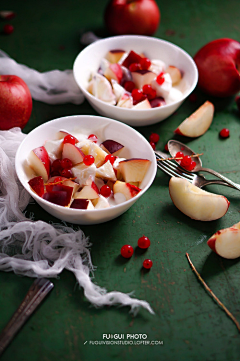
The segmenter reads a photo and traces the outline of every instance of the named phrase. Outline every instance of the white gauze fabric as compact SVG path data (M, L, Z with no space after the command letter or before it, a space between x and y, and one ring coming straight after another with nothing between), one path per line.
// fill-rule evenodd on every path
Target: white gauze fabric
M22 64L18 64L15 60L9 57L4 51L0 50L0 75L16 75L23 79L28 86L33 99L51 104L57 104L70 102L76 104L80 104L84 101L84 97L74 78L72 70L63 70L65 71L55 70L41 73Z
M91 279L93 275L94 267L91 261L89 240L83 233L81 229L75 231L70 227L60 224L54 225L41 221L35 221L27 218L23 213L31 198L28 193L19 182L15 170L14 161L16 152L18 147L26 135L22 133L20 128L13 128L8 131L0 131L0 270L8 272L12 271L18 274L31 277L44 277L49 278L56 277L65 269L73 272L79 285L84 289L84 294L89 301L96 307L107 305L113 305L130 306L132 314L136 314L140 307L143 307L153 314L153 310L147 302L131 297L131 294L125 294L117 291L109 292L93 283Z

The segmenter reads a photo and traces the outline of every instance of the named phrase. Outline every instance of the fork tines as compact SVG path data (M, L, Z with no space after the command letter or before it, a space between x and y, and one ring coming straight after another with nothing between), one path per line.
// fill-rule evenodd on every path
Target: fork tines
M162 160L160 159L165 159L157 154L156 155L157 161L157 165L159 169L166 173L170 176L173 176L183 178L188 180L191 182L193 181L194 175L191 173L189 173L186 171L173 161L167 160Z

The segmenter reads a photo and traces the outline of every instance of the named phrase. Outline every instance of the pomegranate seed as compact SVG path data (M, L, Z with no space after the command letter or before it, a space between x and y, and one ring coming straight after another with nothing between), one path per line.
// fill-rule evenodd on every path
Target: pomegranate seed
M98 139L96 135L94 134L90 134L88 137L88 139L95 143L97 143Z
M132 93L131 94L133 98L134 104L136 104L142 101L146 98L146 95L144 94L143 93L141 90L137 89L133 89Z
M132 246L128 245L124 245L123 247L122 245L121 251L121 255L125 258L130 258L132 256L134 251Z
M192 161L191 157L187 155L186 154L180 162L180 164L182 167L186 167L190 166L190 165Z
M143 235L143 236L138 239L138 247L142 249L146 249L150 246L150 242L149 238Z
M158 143L159 139L160 139L159 135L156 133L151 133L149 140L150 138L150 142L154 142L155 144Z
M156 148L156 144L154 142L150 142L150 144L154 151Z
M61 171L60 173L62 177L71 178L73 177L73 173L72 173L71 169L68 169L66 168L62 170Z
M132 91L135 87L135 83L132 81L127 81L124 83L124 87L126 90L127 91L131 93Z
M230 136L230 132L229 129L225 128L224 128L220 131L219 136L224 139L229 137Z
M65 136L63 140L63 144L68 143L75 145L77 143L77 139L71 135L69 134Z
M92 155L85 155L83 159L84 164L87 166L89 166L93 164L95 159L94 158Z
M134 72L138 70L141 70L141 66L140 63L133 63L129 66L129 70L132 72Z
M143 262L143 267L146 269L150 269L152 267L153 263L150 259L145 259Z
M140 61L140 65L143 70L148 70L151 65L151 63L150 59L145 57L146 58L142 58Z
M162 72L157 76L156 80L159 85L162 85L163 84L165 80L163 76L164 74L164 72Z
M62 168L62 161L61 159L58 159L54 160L51 166L52 171L56 171L57 172L61 170Z
M100 189L100 194L104 197L108 198L111 194L111 188L107 185L103 185Z
M4 34L8 35L12 33L13 33L14 29L14 27L10 24L6 24L3 28L3 30Z
M61 160L61 165L63 169L68 169L72 168L73 164L71 160L67 158L65 158Z
M105 158L106 163L108 161L110 161L111 165L112 163L112 166L115 160L115 156L111 155L113 154L108 154Z

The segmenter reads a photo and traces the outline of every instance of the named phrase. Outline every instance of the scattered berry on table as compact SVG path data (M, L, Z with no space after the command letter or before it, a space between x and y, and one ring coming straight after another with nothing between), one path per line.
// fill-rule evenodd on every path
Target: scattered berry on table
M124 245L123 247L122 245L121 251L121 255L125 258L130 258L133 254L134 251L132 246L130 245Z
M3 28L3 30L4 34L8 35L12 33L13 33L14 29L14 27L10 24L6 24Z
M151 133L150 137L149 138L150 142L152 142L156 144L157 144L160 138L158 134L156 133Z
M152 267L153 263L150 259L145 259L143 262L143 267L146 269L150 269Z
M143 235L143 236L138 239L138 247L142 249L146 249L150 246L151 242L150 242L149 238Z
M230 136L230 132L229 129L225 128L224 128L219 132L219 136L224 139L229 137Z

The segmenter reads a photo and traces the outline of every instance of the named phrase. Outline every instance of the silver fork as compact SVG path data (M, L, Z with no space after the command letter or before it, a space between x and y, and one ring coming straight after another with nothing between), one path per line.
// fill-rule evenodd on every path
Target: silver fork
M176 163L170 160L166 160L162 161L159 159L163 159L167 157L167 154L157 151L155 151L156 158L157 160L157 167L170 176L179 177L187 180L194 185L200 188L204 188L203 187L208 185L215 184L227 186L233 188L235 188L222 180L213 179L215 180L208 180L202 175L192 173L188 172L181 167Z

